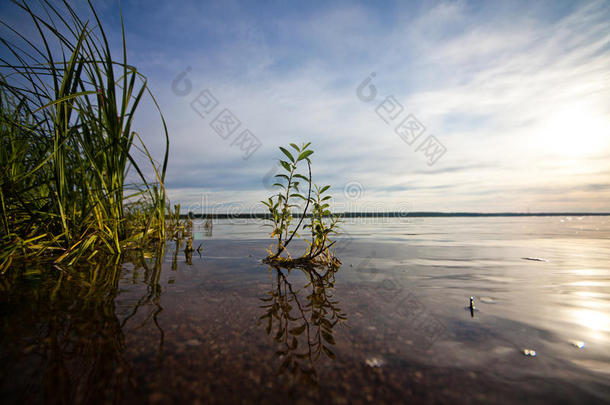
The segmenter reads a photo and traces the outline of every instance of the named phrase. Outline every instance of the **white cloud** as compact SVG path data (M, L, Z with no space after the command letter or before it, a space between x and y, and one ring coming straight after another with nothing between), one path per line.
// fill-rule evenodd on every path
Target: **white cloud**
M594 200L609 191L586 185L607 183L607 176L582 174L610 171L610 103L610 59L607 5L594 1L557 20L540 18L534 13L525 13L522 19L505 19L496 15L487 22L479 16L473 17L463 3L444 3L410 18L409 23L385 26L379 16L361 7L337 8L298 20L279 21L273 28L277 35L289 37L280 43L304 46L303 52L271 44L253 23L236 28L239 39L227 49L213 52L221 67L233 60L244 65L239 77L209 68L196 69L207 56L196 55L174 71L191 65L194 91L208 87L263 143L263 147L247 161L242 161L239 151L217 136L189 107L190 97L180 98L169 92L172 77L152 77L153 86L158 88L172 134L172 149L169 187L175 201L194 202L203 191L217 202L255 203L267 193L260 181L270 168L278 146L294 141L312 141L315 149L314 174L322 183L330 182L337 191L339 203L348 201L340 192L348 181L359 181L365 189L360 204L394 209L407 201L417 210L483 211L610 210L609 198ZM356 86L373 70L377 73L378 100L393 93L409 112L413 112L449 150L431 169L422 154L401 141L374 113L374 103L364 104L355 97ZM211 189L171 188L171 181L196 175L198 166L203 174L220 178ZM246 180L236 186L235 176Z

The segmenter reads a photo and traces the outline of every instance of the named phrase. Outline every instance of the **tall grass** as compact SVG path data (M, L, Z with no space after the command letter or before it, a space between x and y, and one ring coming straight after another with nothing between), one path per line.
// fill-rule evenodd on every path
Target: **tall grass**
M155 161L137 133L132 128L135 113L143 97L148 96L158 106L147 86L146 78L133 66L128 64L124 24L121 16L122 56L116 60L111 53L109 40L93 5L89 2L90 19L85 20L65 1L58 6L42 0L35 10L25 0L14 3L32 22L37 38L27 37L17 29L2 21L4 29L13 39L1 38L0 79L0 213L2 233L0 244L0 271L5 271L15 260L41 257L71 264L80 259L91 259L101 253L119 255L127 248L156 241L164 241L166 236L165 221L166 200L164 181L168 157L169 138L163 115L159 112L166 144L162 162ZM153 179L147 179L146 172L154 173ZM140 167L143 159L149 167Z

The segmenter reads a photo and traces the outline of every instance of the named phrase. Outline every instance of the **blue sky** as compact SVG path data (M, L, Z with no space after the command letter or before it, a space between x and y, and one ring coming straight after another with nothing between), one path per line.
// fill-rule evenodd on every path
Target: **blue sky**
M511 1L327 2L265 2L123 1L122 8L127 28L128 59L144 73L164 112L172 138L167 187L172 201L199 212L201 205L262 212L257 202L269 195L266 185L280 155L277 146L312 141L314 177L317 183L332 184L337 210L472 211L610 211L610 1ZM150 102L144 104L137 122L139 132L157 154L162 148L159 124ZM212 119L226 107L242 122L234 134L223 140L210 126ZM410 146L395 131L396 125L410 114L426 129ZM118 41L118 7L115 1L96 1L107 29L114 28L113 39ZM233 140L247 128L262 144L247 160ZM214 111L202 118L190 105L205 89L220 102ZM357 87L374 72L375 99L365 102L357 96ZM386 123L376 112L384 112L390 96L402 106L402 113ZM443 155L426 156L422 148L432 134L445 151ZM184 90L185 82L176 79L186 69L191 91L178 94L171 86ZM0 9L5 16L13 16L13 9L5 5Z

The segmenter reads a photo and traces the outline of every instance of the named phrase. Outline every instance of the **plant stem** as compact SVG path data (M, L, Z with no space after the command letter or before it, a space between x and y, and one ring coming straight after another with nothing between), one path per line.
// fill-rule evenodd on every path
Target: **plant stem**
M312 185L311 163L308 161L309 185L307 201L302 215L296 227L293 231L289 239L279 248L277 254L273 257L276 257L280 255L284 249L290 242L293 238L297 232L303 221L306 215L308 207L310 202ZM292 172L290 177L292 179Z

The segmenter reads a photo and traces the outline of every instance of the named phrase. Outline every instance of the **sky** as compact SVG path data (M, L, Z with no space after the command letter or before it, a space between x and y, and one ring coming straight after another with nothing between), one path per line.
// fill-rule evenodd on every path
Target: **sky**
M280 146L311 141L313 178L317 184L330 184L336 211L610 212L610 1L437 1L355 2L221 1L123 1L121 5L127 36L128 60L144 74L163 112L171 136L170 156L166 187L172 203L181 203L184 211L263 212L260 202L272 193L273 175L279 172ZM136 129L156 156L161 156L164 141L153 103L146 99L137 116ZM118 1L95 1L120 58L120 22ZM19 22L18 11L4 3L0 9L5 20ZM236 128L220 125L228 113L241 124Z

